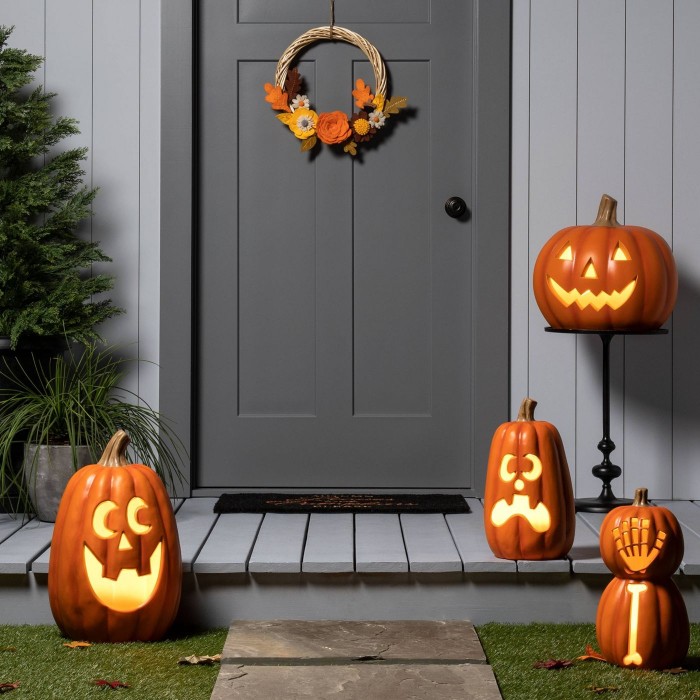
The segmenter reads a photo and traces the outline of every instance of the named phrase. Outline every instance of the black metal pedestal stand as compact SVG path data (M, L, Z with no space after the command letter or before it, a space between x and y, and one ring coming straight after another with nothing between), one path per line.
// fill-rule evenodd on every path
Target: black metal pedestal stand
M576 499L576 511L606 513L618 506L632 503L631 499L617 499L613 493L610 482L622 474L621 468L611 462L610 455L616 446L610 437L610 345L612 338L616 335L653 335L668 334L668 329L661 329L650 331L611 331L558 329L546 327L545 332L585 334L597 334L601 339L603 347L603 403L602 409L603 419L603 436L597 447L603 454L603 461L592 468L592 474L603 482L602 490L598 498L588 498Z

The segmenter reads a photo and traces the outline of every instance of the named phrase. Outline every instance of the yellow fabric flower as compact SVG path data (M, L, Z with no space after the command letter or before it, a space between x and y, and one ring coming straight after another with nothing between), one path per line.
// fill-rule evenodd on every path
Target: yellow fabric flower
M290 129L296 137L302 140L314 135L316 131L316 125L319 117L315 111L305 108L299 108L292 113L291 117L287 123Z
M353 128L355 132L361 135L364 135L368 133L370 129L370 122L366 119L360 118L353 121Z

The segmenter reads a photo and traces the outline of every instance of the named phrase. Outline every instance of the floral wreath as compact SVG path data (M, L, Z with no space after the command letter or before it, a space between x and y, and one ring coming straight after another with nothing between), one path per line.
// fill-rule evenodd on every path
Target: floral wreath
M273 109L282 113L277 116L301 142L301 151L310 151L319 141L331 145L343 145L343 151L355 157L359 144L368 142L387 126L387 120L407 106L407 97L386 97L386 69L380 54L374 46L360 35L342 27L332 25L309 30L295 40L282 55L278 61L275 76L275 84L267 83L263 86L267 94L265 99ZM289 69L291 63L301 49L310 44L322 40L341 40L355 45L364 52L373 68L376 88L373 95L370 88L362 79L358 79L352 93L358 110L349 117L342 111L316 113L311 107L308 96L303 94L303 83L297 68Z

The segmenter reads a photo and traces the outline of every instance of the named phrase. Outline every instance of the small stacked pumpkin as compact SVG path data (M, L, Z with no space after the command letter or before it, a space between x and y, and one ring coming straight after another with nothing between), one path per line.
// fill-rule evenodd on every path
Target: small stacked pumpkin
M671 577L681 563L684 547L682 531L676 518L666 507L650 505L647 498L647 488L638 488L632 505L621 506L609 512L600 528L600 546L602 558L615 577L604 591L598 606L596 625L598 643L602 653L609 662L628 668L665 669L679 666L685 658L689 645L689 624L686 608L681 594Z

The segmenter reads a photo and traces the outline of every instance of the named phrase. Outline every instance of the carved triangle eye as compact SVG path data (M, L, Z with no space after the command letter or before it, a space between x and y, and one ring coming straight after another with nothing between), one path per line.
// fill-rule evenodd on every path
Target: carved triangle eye
M617 261L627 261L631 260L631 256L625 246L620 242L618 242L612 256L612 260Z
M567 243L558 255L558 259L562 260L571 261L573 260L573 255L571 243Z

